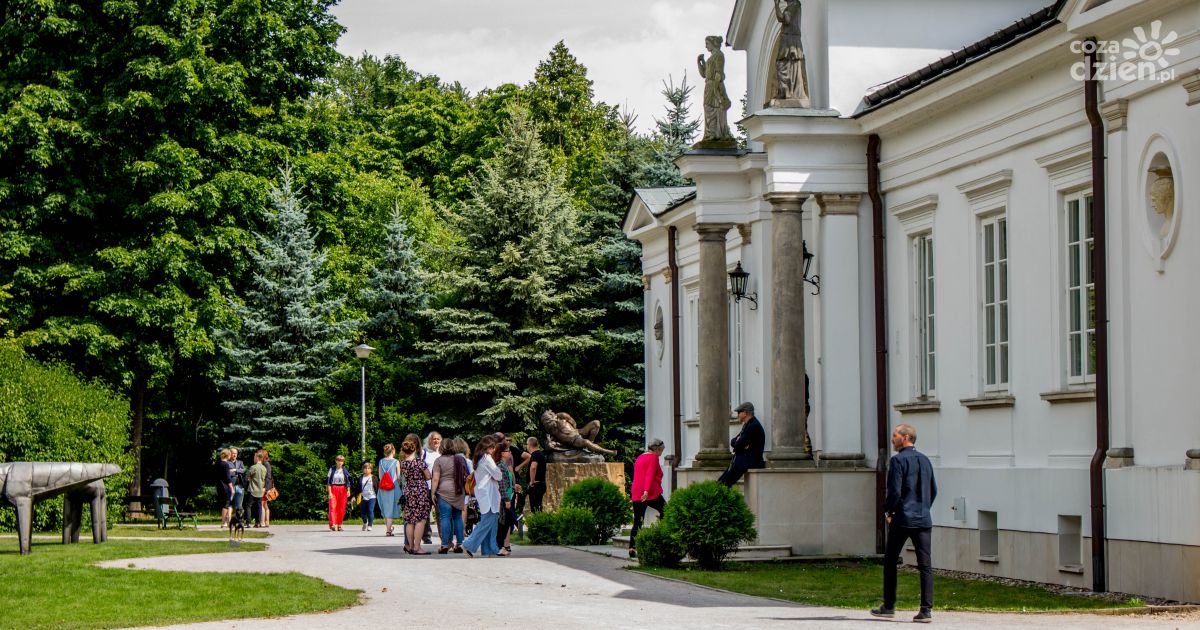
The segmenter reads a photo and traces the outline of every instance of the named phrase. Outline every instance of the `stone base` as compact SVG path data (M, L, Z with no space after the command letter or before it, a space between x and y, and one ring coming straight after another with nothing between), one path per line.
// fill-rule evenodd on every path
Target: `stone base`
M1119 448L1110 448L1106 453L1106 458L1104 464L1104 468L1120 468L1134 465L1134 448L1121 447Z
M813 455L817 463L817 467L822 468L838 469L847 468L866 468L865 455L861 453L825 453L818 452Z
M621 463L607 462L599 463L547 463L546 484L546 491L543 502L543 510L548 511L555 511L561 503L562 495L566 488L583 479L595 477L607 479L616 485L624 494L627 490L624 465Z
M809 459L809 468L771 468L750 470L735 487L742 491L751 510L754 514L758 538L753 544L763 546L788 545L794 555L829 556L862 556L875 554L875 470L863 468L817 469ZM724 469L692 467L678 469L680 487L718 478Z
M769 107L774 108L798 108L807 109L811 108L811 103L810 99L780 99L776 98L771 100L769 103Z
M546 455L547 463L604 463L604 458L602 455L583 450L553 451L547 450Z
M722 139L702 140L696 143L691 147L694 149L737 149L737 139L729 138L727 139Z

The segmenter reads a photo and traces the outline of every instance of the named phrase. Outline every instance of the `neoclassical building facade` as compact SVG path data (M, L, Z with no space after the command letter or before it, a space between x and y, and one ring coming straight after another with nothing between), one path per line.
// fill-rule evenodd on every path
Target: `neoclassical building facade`
M770 0L737 0L726 36L727 45L747 53L747 146L736 150L693 150L676 162L693 187L639 190L629 209L624 231L643 245L646 327L647 433L668 443L670 487L716 477L729 459L727 441L738 428L731 407L751 400L767 432L768 468L750 472L740 486L758 519L759 542L803 554L871 554L880 547L882 529L878 512L891 428L904 421L918 429L917 447L935 463L940 490L935 509L934 560L938 567L1200 602L1200 415L1191 390L1200 374L1200 333L1189 322L1200 309L1200 141L1200 2L1193 0L928 1L802 0L807 108L773 103L781 25ZM731 294L731 271L745 284L744 295Z

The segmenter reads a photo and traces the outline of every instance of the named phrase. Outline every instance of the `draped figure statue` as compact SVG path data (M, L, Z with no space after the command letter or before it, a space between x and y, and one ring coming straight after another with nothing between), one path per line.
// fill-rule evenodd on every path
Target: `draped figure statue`
M699 55L697 61L699 71L705 82L703 104L705 125L703 140L697 147L735 145L727 120L727 113L731 104L724 85L724 57L721 51L722 37L713 35L705 38L706 48L710 54L706 61L703 54Z
M780 22L781 28L776 63L775 89L770 105L774 107L810 107L809 89L801 31L801 5L799 0L773 0L776 19Z

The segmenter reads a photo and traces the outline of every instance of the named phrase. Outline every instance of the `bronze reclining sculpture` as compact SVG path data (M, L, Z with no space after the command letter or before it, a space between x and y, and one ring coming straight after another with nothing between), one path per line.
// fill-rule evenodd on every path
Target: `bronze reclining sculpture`
M93 543L101 543L107 539L106 511L107 505L104 478L120 472L120 467L112 464L49 462L15 462L0 464L0 492L7 501L16 507L20 555L30 554L32 529L33 503L65 493L63 521L63 544L78 542L83 503L90 502L92 511Z

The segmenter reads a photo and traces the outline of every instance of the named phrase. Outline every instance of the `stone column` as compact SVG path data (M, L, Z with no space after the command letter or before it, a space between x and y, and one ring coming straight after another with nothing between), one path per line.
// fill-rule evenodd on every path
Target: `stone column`
M821 466L826 467L850 467L864 464L862 441L862 358L861 349L862 330L859 228L859 207L863 195L856 194L822 194L817 197L820 208L820 243L817 251L820 261L821 290L819 306L823 314L820 336L824 345L821 352L821 373L823 385L821 403Z
M773 205L772 226L771 324L773 349L771 379L772 389L771 412L771 449L769 457L771 467L799 467L812 465L812 455L804 449L804 437L806 432L804 371L805 367L805 327L802 243L802 205L809 195L798 193L770 193L765 197Z
M695 459L699 467L725 467L732 458L728 445L731 410L729 399L730 368L729 364L728 281L726 255L726 234L734 225L730 223L699 223L693 227L699 235L699 256L700 278L698 312L698 382L700 434L700 447Z

